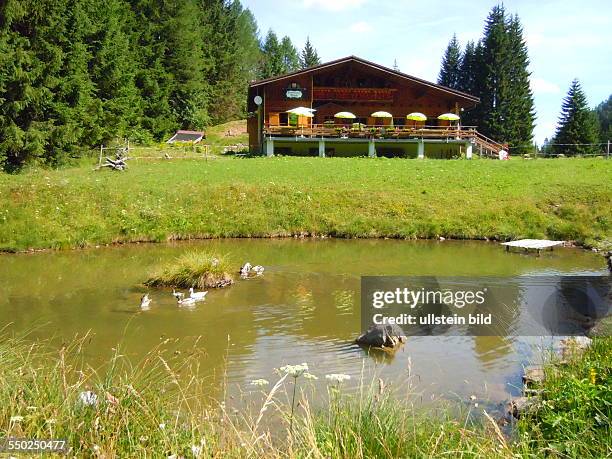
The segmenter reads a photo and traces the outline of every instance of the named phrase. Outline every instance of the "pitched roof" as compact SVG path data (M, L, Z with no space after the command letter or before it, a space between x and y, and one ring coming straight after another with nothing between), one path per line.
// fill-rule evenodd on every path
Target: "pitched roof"
M251 82L250 87L255 87L260 86L290 78L299 75L303 75L339 65L350 62L355 62L411 81L420 84L460 97L467 99L474 102L480 102L479 98L470 94L460 91L406 74L355 56L349 56L344 58L338 59L302 70L297 71L278 76Z

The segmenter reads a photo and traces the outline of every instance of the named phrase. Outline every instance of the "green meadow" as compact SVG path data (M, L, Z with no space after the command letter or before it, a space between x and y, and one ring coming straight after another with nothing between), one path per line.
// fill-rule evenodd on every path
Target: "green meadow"
M352 158L235 158L214 155L209 159L131 160L127 171L94 170L90 161L75 167L55 170L32 169L16 175L0 174L0 248L5 251L33 249L84 247L102 244L197 238L240 237L328 236L347 238L437 238L485 239L544 238L571 240L587 246L609 247L612 216L612 162L603 159L513 160L503 162L488 160L423 160Z

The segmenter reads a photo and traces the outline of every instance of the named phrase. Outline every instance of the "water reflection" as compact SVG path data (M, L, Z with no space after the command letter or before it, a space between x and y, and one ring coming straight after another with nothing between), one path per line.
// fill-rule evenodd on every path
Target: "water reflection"
M374 374L400 385L410 373L419 382L424 398L441 394L460 396L479 391L494 400L507 396L509 375L515 374L528 357L523 339L511 337L522 320L527 320L522 308L524 292L519 284L496 314L503 315L506 337L410 337L405 345L395 353L366 352L351 343L359 331L360 275L515 276L526 273L603 273L603 261L594 254L573 249L562 249L536 257L508 254L496 244L461 242L306 240L216 240L183 244L126 246L94 250L23 255L4 255L0 257L0 328L10 322L12 331L24 331L43 325L31 333L33 337L55 336L58 342L92 330L92 345L86 349L94 364L107 360L118 341L135 358L141 357L166 338L179 339L173 346L178 350L187 348L201 335L198 345L203 352L202 367L211 378L211 396L218 395L220 379L225 375L230 384L244 386L253 378L272 378L274 369L288 363L308 362L316 375L345 372L354 376L351 385ZM178 308L169 290L152 290L151 310L143 314L138 307L146 275L161 262L172 258L195 247L231 254L236 260L236 269L247 260L267 267L264 276L242 281L227 289L210 292L206 300L192 310Z

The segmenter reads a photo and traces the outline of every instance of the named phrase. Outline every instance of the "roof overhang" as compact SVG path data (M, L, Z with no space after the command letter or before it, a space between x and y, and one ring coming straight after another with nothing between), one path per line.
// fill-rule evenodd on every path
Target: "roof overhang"
M323 70L351 62L355 62L382 72L425 86L474 103L480 102L479 98L470 94L460 91L406 74L363 59L355 56L349 56L302 70L252 82L248 87L255 88L280 81L317 72Z

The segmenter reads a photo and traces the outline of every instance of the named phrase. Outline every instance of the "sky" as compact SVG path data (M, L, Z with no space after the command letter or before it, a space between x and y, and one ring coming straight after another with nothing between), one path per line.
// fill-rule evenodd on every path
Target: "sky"
M436 81L442 56L450 38L454 32L463 46L467 40L477 40L481 37L485 19L497 1L473 0L468 1L410 0L242 0L242 4L255 14L262 37L271 27L280 37L288 35L299 49L309 35L323 62L351 55L355 55L389 67L393 66L395 59L402 72L431 81ZM532 90L534 94L537 119L534 133L535 141L540 144L554 133L562 102L573 79L579 78L591 106L595 106L612 94L612 1L541 0L535 1L518 0L504 2L507 11L512 14L518 14L523 26L529 52Z

